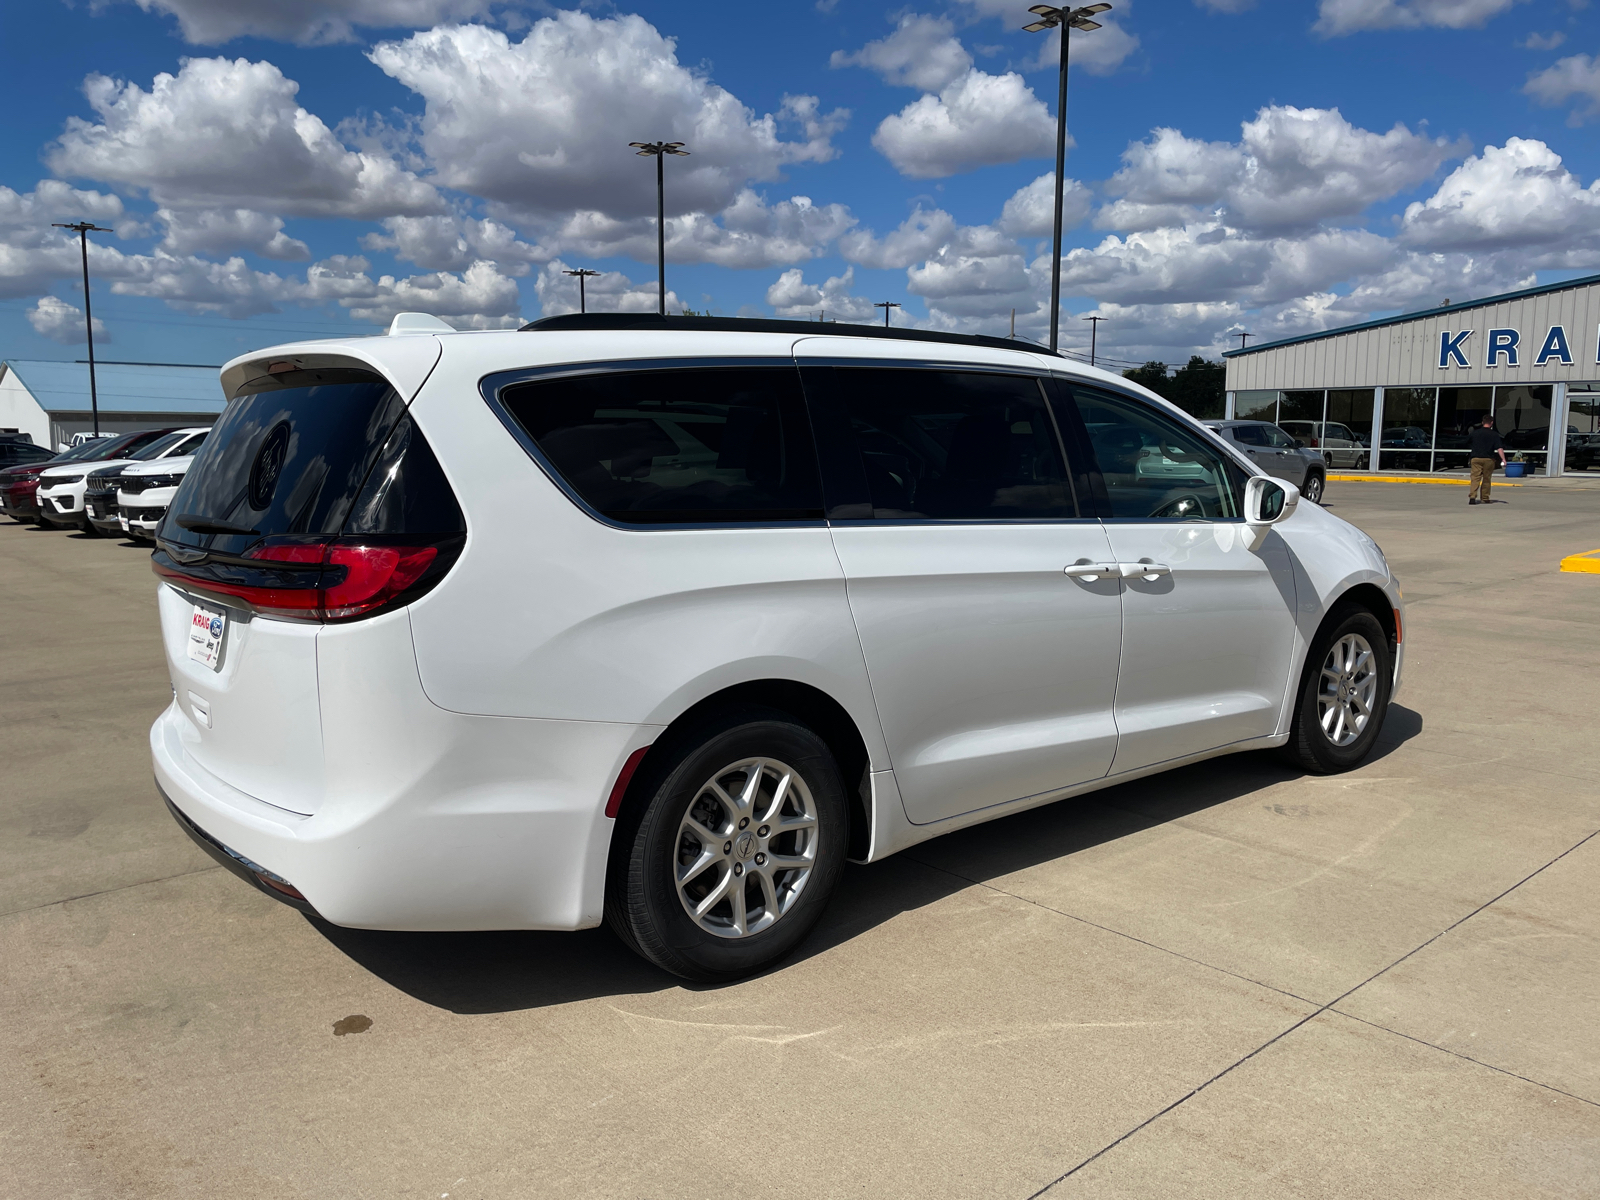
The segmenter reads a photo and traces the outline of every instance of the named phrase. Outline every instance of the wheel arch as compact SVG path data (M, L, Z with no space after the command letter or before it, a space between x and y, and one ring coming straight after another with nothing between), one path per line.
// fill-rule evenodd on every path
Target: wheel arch
M1369 610L1382 626L1389 641L1391 653L1397 648L1399 633L1395 611L1388 596L1375 584L1369 582L1358 584L1343 592L1329 607L1318 632L1318 637L1339 606L1353 605Z
M697 701L667 724L645 754L622 796L613 833L614 846L619 832L634 829L659 782L682 749L691 742L696 732L723 711L745 707L769 708L787 714L815 732L827 744L839 766L850 811L848 858L859 861L867 858L873 820L860 785L871 762L866 741L855 720L837 700L816 686L788 679L767 678L730 685Z

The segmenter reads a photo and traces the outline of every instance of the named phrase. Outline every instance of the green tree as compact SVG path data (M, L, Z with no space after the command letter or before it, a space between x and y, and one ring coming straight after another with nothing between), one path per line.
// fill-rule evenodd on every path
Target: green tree
M1161 394L1193 416L1203 419L1221 419L1225 411L1225 364L1221 362L1210 362L1198 355L1191 357L1187 365L1177 370L1170 380L1170 391Z
M1141 367L1129 369L1123 372L1124 377L1166 398L1171 398L1172 384L1166 363L1155 361L1148 361Z

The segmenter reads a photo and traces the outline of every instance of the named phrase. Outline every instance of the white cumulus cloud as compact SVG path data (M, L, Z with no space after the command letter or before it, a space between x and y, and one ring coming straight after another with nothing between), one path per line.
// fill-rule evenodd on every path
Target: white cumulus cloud
M650 313L658 311L658 284L654 280L637 283L621 272L611 271L586 280L583 291L588 312ZM569 265L558 259L550 262L541 270L534 283L543 316L567 315L580 312L580 290L577 278L563 274ZM684 306L676 293L669 287L665 302L669 312L680 311Z
M1320 0L1317 21L1313 27L1318 33L1331 37L1382 29L1436 27L1458 29L1478 27L1524 0Z
M59 343L73 345L85 343L87 339L83 310L51 294L39 298L34 308L26 313L30 324L37 333ZM93 331L97 344L111 340L100 318L93 318Z
M1007 199L997 225L1001 232L1016 238L1051 236L1053 231L1054 201L1054 172L1040 176ZM1074 228L1088 218L1093 204L1093 195L1087 187L1077 180L1068 178L1063 181L1063 230Z
M441 183L491 201L517 219L537 222L584 210L620 217L653 215L655 204L654 164L628 152L628 141L675 140L686 142L690 155L666 162L668 213L715 212L727 206L750 180L774 180L788 164L828 161L837 153L830 141L846 114L821 114L813 97L789 97L777 114L757 115L725 89L678 62L674 43L639 16L600 18L566 10L535 22L520 42L484 25L443 26L377 45L369 55L376 65L425 100L419 140ZM783 126L798 127L800 140L783 138Z
M246 209L228 209L176 210L161 208L154 215L167 229L161 248L179 255L202 253L223 254L238 250L247 250L267 258L290 261L309 259L310 253L306 243L284 234L282 218Z
M926 94L881 122L871 142L901 173L913 178L940 178L986 166L1054 154L1056 123L1046 106L1016 72L993 76L974 67L935 94Z
M937 92L966 73L974 61L954 33L953 23L946 18L909 13L901 16L894 31L882 39L870 42L856 52L835 51L830 58L831 67L859 66L874 71L891 85L912 87L927 92Z
M1574 100L1580 102L1572 109L1568 123L1575 126L1600 115L1600 59L1580 54L1564 58L1545 70L1530 75L1523 91L1548 107L1556 107Z
M307 44L323 44L356 40L355 28L416 28L488 15L493 0L136 0L143 10L176 17L185 40L193 44L216 45L244 35Z
M804 320L817 319L859 324L873 322L880 318L872 299L854 295L854 266L841 275L828 278L820 285L806 283L801 268L794 268L784 272L767 290L765 299L779 317Z
M441 210L443 204L435 189L385 156L346 148L323 122L296 102L297 85L270 62L212 58L185 60L178 74L158 73L148 92L134 83L91 74L83 90L99 121L68 118L66 130L46 156L56 173L146 189L157 202L171 208L237 208L286 214L376 218Z

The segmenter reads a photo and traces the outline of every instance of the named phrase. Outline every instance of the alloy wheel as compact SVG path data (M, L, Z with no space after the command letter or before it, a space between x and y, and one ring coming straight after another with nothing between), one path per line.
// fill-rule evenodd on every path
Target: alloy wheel
M1375 669L1375 658L1371 644L1359 634L1351 633L1340 638L1330 649L1322 667L1317 698L1318 720L1324 734L1333 746L1343 748L1355 742L1366 729L1373 715L1379 680Z
M677 892L687 914L702 930L725 939L745 938L768 929L792 909L811 877L817 858L819 827L816 802L801 775L785 763L768 757L735 762L719 770L701 786L680 823L674 867Z

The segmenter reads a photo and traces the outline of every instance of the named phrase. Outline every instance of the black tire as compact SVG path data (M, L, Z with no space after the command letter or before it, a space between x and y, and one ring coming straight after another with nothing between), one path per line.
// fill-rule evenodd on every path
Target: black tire
M606 921L627 945L664 970L698 982L725 982L753 974L784 958L801 942L820 918L842 871L849 835L849 812L844 785L832 753L819 736L781 711L746 707L705 723L651 753L662 755L658 762L644 761L647 803L617 823L607 882ZM729 764L766 757L788 765L801 780L815 810L815 846L809 875L768 927L739 937L718 936L690 917L675 877L679 860L695 842L682 828L687 814ZM707 868L758 901L763 890L754 868L733 883L733 865ZM767 845L774 855L796 853L800 834L776 835L744 850L750 857ZM780 886L791 886L798 875L776 876ZM721 903L706 920L720 920ZM725 861L733 864L742 851L736 850ZM756 857L736 862L741 871ZM734 827L729 846L743 827Z
M1301 487L1301 493L1304 498L1315 504L1320 504L1325 490L1325 479L1322 473L1313 470L1308 472Z
M1337 607L1325 621L1307 657L1300 684L1290 738L1283 751L1301 768L1317 774L1332 774L1351 770L1367 758L1376 742L1386 716L1393 680L1393 656L1387 633L1374 615L1365 608L1348 604ZM1319 720L1324 682L1323 670L1336 646L1350 634L1365 640L1372 653L1371 671L1375 677L1374 695L1365 727L1348 745L1336 745Z

